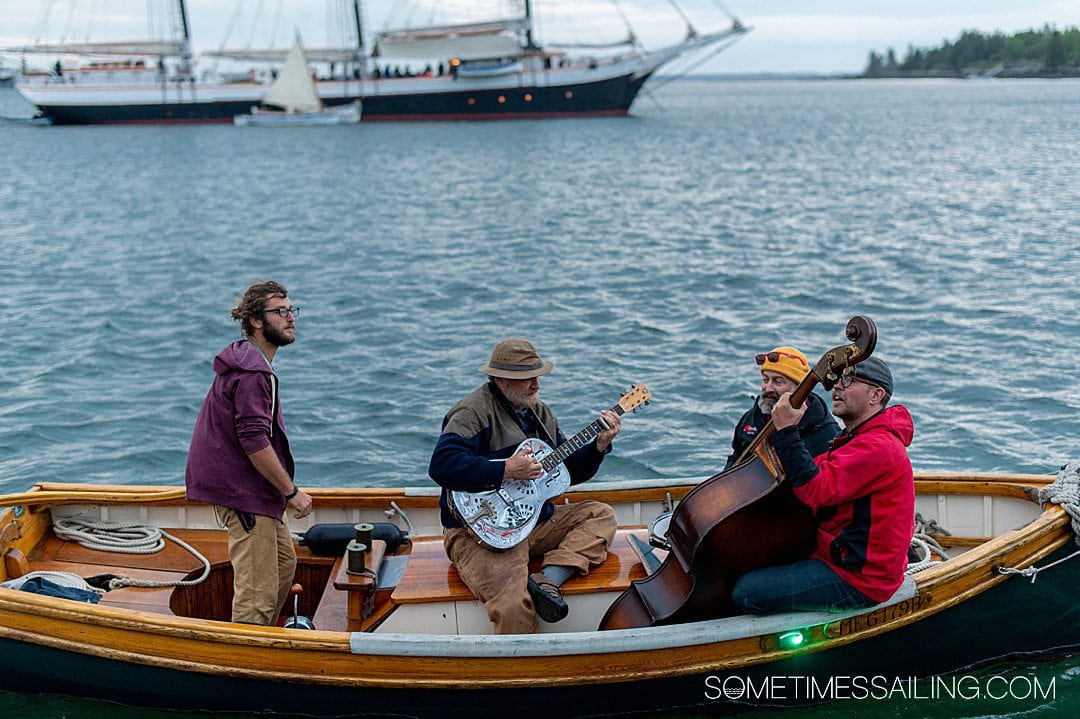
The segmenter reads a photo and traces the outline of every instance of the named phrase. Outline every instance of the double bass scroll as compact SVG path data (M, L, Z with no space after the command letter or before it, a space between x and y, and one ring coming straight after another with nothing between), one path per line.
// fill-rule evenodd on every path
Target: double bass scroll
M600 622L599 630L645 627L726 616L736 612L729 595L736 577L754 569L788 563L807 557L813 545L815 524L809 509L795 498L784 482L783 469L768 440L776 430L771 418L733 467L709 477L689 492L672 514L668 532L669 554L655 573L636 581L615 600ZM824 354L791 394L791 406L799 408L807 399L817 383L830 391L846 369L868 358L876 347L877 327L869 317L855 316L846 324L845 333L849 343L835 347Z

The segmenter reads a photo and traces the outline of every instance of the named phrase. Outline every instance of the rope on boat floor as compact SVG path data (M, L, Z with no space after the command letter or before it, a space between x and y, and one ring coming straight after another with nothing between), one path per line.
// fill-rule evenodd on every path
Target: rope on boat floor
M131 577L114 577L108 581L109 589L128 587L159 588L181 586L193 586L201 583L210 575L211 563L191 545L159 528L131 523L108 522L85 519L74 516L54 519L53 530L58 538L75 542L87 548L102 551L137 554L154 554L165 547L165 537L178 544L202 562L203 570L201 576L190 580L157 581L136 579Z
M1062 466L1054 482L1040 489L1039 498L1042 506L1048 502L1060 505L1071 517L1071 526L1076 544L1080 544L1080 460L1075 460ZM1028 576L1033 584L1040 573L1080 555L1080 549L1069 555L1042 567L1029 566L1023 569L1001 566L995 567L995 571L1000 574Z
M942 563L938 560L934 560L930 543L926 541L918 535L914 535L911 542L911 547L924 558L921 560L909 563L905 572L906 575L910 575L930 567ZM938 544L935 540L934 545Z
M939 526L935 520L925 520L918 511L915 515L915 528L913 537L911 541L911 549L923 559L908 564L905 574L910 575L941 563L942 560L933 559L934 553L947 560L947 552L934 537L939 536L951 536L950 532Z

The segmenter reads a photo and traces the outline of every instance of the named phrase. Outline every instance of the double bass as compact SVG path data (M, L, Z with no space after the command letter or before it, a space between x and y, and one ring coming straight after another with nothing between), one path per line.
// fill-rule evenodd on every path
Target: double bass
M732 467L714 475L692 489L672 513L667 536L670 551L658 570L647 577L633 582L611 605L601 621L599 630L654 626L734 615L738 611L731 600L731 588L738 576L754 569L791 563L810 556L814 543L816 524L810 510L797 499L786 483L783 469L768 439L776 430L771 418ZM849 320L844 331L849 342L825 353L791 394L791 406L800 408L818 382L830 392L844 370L868 358L876 347L877 327L869 317L856 316Z

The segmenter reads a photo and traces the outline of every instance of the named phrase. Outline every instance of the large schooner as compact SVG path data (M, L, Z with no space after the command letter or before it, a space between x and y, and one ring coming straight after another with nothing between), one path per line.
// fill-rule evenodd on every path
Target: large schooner
M631 29L618 51L576 55L566 46L543 47L535 38L532 0L522 0L519 16L485 22L389 30L367 37L361 0L348 0L354 45L347 48L309 50L309 60L329 64L335 74L316 83L319 97L328 108L363 101L363 121L422 120L465 120L626 115L642 87L659 68L683 56L703 50L718 52L750 30L738 18L726 12L731 24L717 32L699 33L684 15L686 34L682 42L654 51L645 50ZM125 60L24 80L17 88L53 124L232 122L235 116L247 113L266 94L266 85L254 77L240 82L196 79L185 0L176 0L172 8L177 40L165 42L29 46L20 52L122 55ZM282 62L285 50L249 50L206 52L207 56L254 62ZM414 62L425 71L400 73L401 65Z

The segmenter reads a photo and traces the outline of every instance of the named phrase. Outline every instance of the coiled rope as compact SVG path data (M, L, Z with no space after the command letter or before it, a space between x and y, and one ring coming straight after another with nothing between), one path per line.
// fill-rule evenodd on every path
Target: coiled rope
M131 577L116 577L108 581L109 590L124 587L159 588L181 586L193 586L201 583L209 576L211 569L210 562L189 544L159 528L131 523L109 522L87 519L74 516L54 519L53 530L58 538L75 542L87 548L102 551L136 554L153 554L165 548L165 537L178 544L202 562L204 571L198 578L187 580L157 581L136 579Z
M905 571L905 575L910 575L940 563L940 561L933 559L932 551L929 543L917 536L913 536L911 543L911 547L919 556L924 557L920 560L911 562L910 561Z
M947 559L947 553L934 537L939 536L951 536L951 533L939 526L935 520L925 520L919 512L915 514L915 528L913 537L911 541L911 547L921 559L910 563L904 573L910 575L922 570L941 563L941 561L933 559L934 552L941 557Z
M1042 506L1049 502L1060 505L1070 516L1074 540L1080 546L1080 460L1075 460L1062 466L1054 481L1039 490L1039 499ZM1000 574L1013 574L1030 578L1031 583L1035 582L1039 573L1080 555L1080 549L1071 554L1042 567L1031 566L1022 569L1000 566L994 568Z
M1042 488L1039 493L1039 498L1042 506L1049 502L1058 504L1071 516L1071 525L1076 543L1080 546L1080 458L1063 465L1054 482Z

